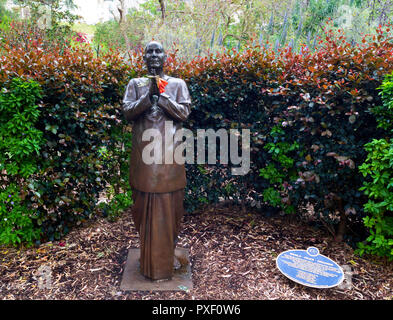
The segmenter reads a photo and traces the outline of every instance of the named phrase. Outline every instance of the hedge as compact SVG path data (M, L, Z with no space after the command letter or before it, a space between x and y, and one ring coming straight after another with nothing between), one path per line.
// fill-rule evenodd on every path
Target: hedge
M314 218L328 228L339 241L346 236L348 227L356 230L365 215L363 207L368 198L360 189L364 180L358 168L365 161L367 153L363 146L374 138L378 138L384 135L371 111L382 102L377 89L381 84L384 75L393 69L393 44L389 26L379 28L376 36L365 36L361 45L351 46L342 34L336 36L328 30L325 38L319 44L319 49L311 53L305 48L298 54L289 49L276 52L267 48L251 47L241 52L225 51L219 54L196 58L188 63L177 61L174 55L169 56L168 67L169 73L187 80L193 100L193 109L189 123L190 129L209 128L246 128L251 130L251 172L245 176L231 176L230 165L205 166L202 171L199 166L188 166L188 181L199 181L188 185L187 205L193 209L197 198L202 202L216 202L220 198L231 198L259 206L267 202L288 212L300 214L311 204ZM134 69L144 74L136 53L135 58L140 64L134 64ZM359 234L351 240L359 240L365 234Z
M351 46L340 33L337 37L329 30L316 51L310 52L305 46L299 54L289 48L276 52L271 48L247 47L241 52L229 50L188 61L177 59L176 52L168 53L166 73L183 79L187 82L193 101L192 112L186 126L192 130L203 129L251 129L251 170L246 176L235 176L231 174L232 163L212 165L187 165L186 207L190 212L203 204L217 202L221 199L232 199L246 205L261 207L268 204L289 213L302 215L311 204L313 218L331 231L339 240L350 236L346 229L362 224L365 213L363 208L368 196L360 190L365 180L358 167L367 159L367 151L362 147L373 139L383 138L386 133L378 124L372 110L382 104L378 89L385 74L393 70L393 44L389 27L380 27L375 37L365 37L361 45ZM25 48L12 48L9 53L1 58L0 83L9 83L13 77L32 78L43 88L41 115L36 127L45 134L46 143L41 147L42 162L38 176L33 181L34 188L26 189L33 204L37 205L38 220L45 234L59 236L65 232L67 224L92 217L99 193L109 185L116 186L118 196L126 189L127 153L130 131L121 114L120 101L129 78L146 75L141 51L132 52L127 63L115 52L97 59L89 49L64 50L63 54L55 50L43 51L38 44ZM360 240L365 234L359 234L355 240ZM122 196L121 203L130 197ZM37 191L42 198L34 196Z
M1 120L6 116L24 118L19 123L19 132L23 131L26 126L43 139L39 147L39 155L32 155L33 170L29 170L29 175L22 175L14 169L19 160L11 154L2 155L3 177L0 193L4 195L12 189L15 195L14 203L27 208L35 229L41 230L38 238L42 241L58 239L68 232L71 227L89 219L101 210L107 215L113 215L123 207L132 203L128 186L128 159L130 134L121 115L119 98L127 83L130 69L115 52L97 59L89 48L45 47L40 39L34 38L25 46L11 46L5 40L2 44L3 52L8 52L0 58L0 78L2 99L8 99L6 90L13 87L14 79L33 80L42 90L40 100L35 111L34 123L23 123L27 118L19 112L31 113L32 103L22 103L20 109L13 109L9 103L7 109L1 108ZM0 142L5 146L15 149L13 152L37 151L38 141L28 150L29 144L22 146L23 140L17 145L10 146L19 136L7 134L8 122L2 122ZM97 206L100 196L109 189L114 199L109 204ZM23 236L8 238L14 243L30 239ZM9 205L1 201L2 216L9 210ZM25 93L14 92L10 95L23 100ZM15 221L14 230L21 227ZM34 99L32 95L25 99ZM128 196L125 200L123 192Z
M262 205L267 202L290 213L302 214L312 204L314 219L330 230L338 240L351 237L351 241L357 241L364 237L364 231L360 226L365 215L363 207L368 197L360 190L364 180L358 168L366 159L367 151L362 147L374 138L383 137L384 131L378 128L376 119L371 111L382 102L377 89L381 84L384 75L393 69L393 44L389 26L379 28L376 36L365 36L361 45L351 46L342 34L336 36L328 30L325 38L319 44L319 49L311 53L306 47L298 54L289 49L277 52L265 48L251 47L241 52L227 51L220 54L196 58L189 63L179 63L173 56L169 57L168 72L187 80L193 100L193 109L189 123L191 129L208 128L249 128L252 132L251 155L251 172L246 176L232 176L228 165L207 166L202 170L196 166L188 166L189 181L197 181L202 184L189 183L187 203L192 209L197 196L202 202L215 202L221 197L244 201L251 205ZM348 228L358 232L350 234Z

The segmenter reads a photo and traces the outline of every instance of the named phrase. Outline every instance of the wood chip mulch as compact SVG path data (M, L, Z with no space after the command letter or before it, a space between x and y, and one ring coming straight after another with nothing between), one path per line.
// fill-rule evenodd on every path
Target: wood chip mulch
M276 299L316 300L321 299L337 300L350 299L372 300L393 299L393 264L383 260L354 256L352 248L344 243L335 243L329 234L286 216L277 215L269 218L257 212L243 213L239 207L210 207L204 211L185 215L178 246L189 248L194 289L187 291L152 292L146 291L124 292L119 289L127 257L128 249L139 247L139 239L132 220L130 210L126 211L116 222L110 222L103 218L99 218L85 226L73 229L64 239L43 244L33 248L20 248L0 247L0 299L12 300L17 299L83 300L162 299L170 300L181 299L255 300ZM319 289L306 287L289 280L276 268L275 259L282 251L293 249L306 249L310 246L316 246L322 254L334 260L340 265L352 269L351 283L345 282L343 286L326 289ZM44 282L40 276L45 268L50 274L50 283Z

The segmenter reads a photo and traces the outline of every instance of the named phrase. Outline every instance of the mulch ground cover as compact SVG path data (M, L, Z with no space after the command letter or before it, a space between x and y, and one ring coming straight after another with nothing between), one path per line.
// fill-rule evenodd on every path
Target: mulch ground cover
M286 216L267 217L255 212L241 213L241 209L235 206L230 208L220 207L210 207L205 210L184 216L182 229L178 246L189 248L194 289L187 291L177 291L157 292L146 291L124 292L120 290L120 284L129 248L139 247L139 239L132 220L130 210L126 211L116 222L110 222L103 218L99 218L82 227L74 228L63 240L45 243L37 247L29 248L20 248L0 247L0 299L92 299L96 300L151 299L197 299L239 300L290 299L308 300L327 299L331 300L352 299L372 300L377 299L393 299L393 263L378 259L354 256L352 248L344 243L336 243L328 233ZM352 270L352 284L328 289L309 288L293 282L280 273L275 264L276 257L283 251L293 249L306 249L310 246L316 246L322 254L332 259L342 266L350 266ZM44 282L41 276L47 270L49 282Z

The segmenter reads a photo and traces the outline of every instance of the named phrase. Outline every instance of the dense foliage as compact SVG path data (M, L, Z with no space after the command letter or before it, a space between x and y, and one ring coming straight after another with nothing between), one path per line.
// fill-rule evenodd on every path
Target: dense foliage
M25 82L18 78L14 78L8 85L3 87L0 96L0 180L1 184L0 193L0 242L6 244L13 243L30 242L39 238L40 230L34 226L33 221L36 217L33 209L27 205L26 194L24 186L31 176L38 172L37 156L40 152L40 148L44 141L42 132L35 128L40 115L39 106L35 103L41 96L41 90L38 84L32 81Z
M366 161L359 168L361 172L366 179L363 183L362 189L369 199L363 208L369 215L363 219L365 226L369 229L370 235L364 243L359 243L359 254L365 252L382 256L387 256L393 260L393 155L393 142L392 138L393 130L393 73L386 76L380 88L383 104L376 107L372 110L376 117L378 122L378 126L386 130L386 138L374 139L365 145L365 148L368 153Z
M117 212L124 206L130 206L130 193L128 189L128 172L127 167L129 133L124 132L119 104L119 99L126 84L129 67L122 62L120 57L114 53L97 60L89 49L73 49L62 46L43 49L41 40L32 37L25 47L10 46L7 42L3 43L3 49L8 53L0 58L0 80L2 91L1 119L6 121L3 125L0 138L2 149L7 156L2 161L4 178L0 188L2 198L11 195L16 208L11 208L8 201L1 201L2 218L10 210L19 210L17 205L27 207L26 213L34 212L34 226L41 229L42 239L59 239L72 226L95 215L98 199L108 190L113 197L112 202L100 205L105 214L111 215ZM15 78L32 79L42 88L42 95L39 109L33 108L36 94L26 92L23 83L15 87ZM22 101L19 107L14 107L15 101ZM123 192L128 193L128 199L124 199ZM40 144L39 155L34 154L38 149ZM27 135L24 139L20 139L23 134ZM19 239L26 240L27 236ZM16 229L19 222L15 222Z
M219 164L215 166L188 165L188 178L191 182L188 187L187 205L193 209L197 196L201 203L216 201L220 198L232 198L258 206L266 201L289 212L301 213L303 209L312 205L312 217L327 227L338 239L342 239L348 226L360 225L364 216L363 205L367 199L359 189L364 181L357 168L367 157L363 145L373 139L384 135L370 111L381 103L377 90L385 73L393 68L393 46L389 28L379 28L376 36L363 40L361 45L353 46L341 35L336 38L332 32L328 31L319 51L311 52L304 48L300 55L288 49L277 53L250 47L241 53L233 51L197 58L187 64L181 63L170 55L167 70L171 73L187 80L193 100L193 110L188 126L194 130L201 128L251 129L251 172L245 176L231 176L229 166ZM134 69L143 74L142 63L135 57Z
M377 125L383 111L375 112L382 103L378 90L384 75L393 69L393 45L389 27L380 27L374 36L365 36L360 45L351 45L342 33L327 32L315 52L304 46L296 53L289 47L283 51L250 45L240 52L232 49L205 56L197 56L191 61L180 59L175 51L168 54L166 72L187 81L193 101L192 113L186 126L194 131L198 129L249 129L251 133L251 171L245 176L237 176L230 174L234 163L210 165L187 165L186 208L190 211L205 203L213 203L223 199L229 199L260 208L267 204L293 214L306 214L326 227L340 240L345 236L347 227L355 230L365 216L363 207L368 197L360 189L365 181L358 167L367 160L367 151L363 146L373 139L384 138L386 128ZM2 50L8 53L1 58L0 81L4 87L9 88L14 78L33 79L42 87L40 114L33 127L44 133L37 165L37 173L21 181L19 189L27 194L22 204L33 210L37 216L33 221L34 228L40 227L44 238L59 238L74 224L92 217L99 207L106 215L114 215L131 204L130 192L127 185L130 127L126 126L121 112L120 103L126 84L130 78L146 75L141 51L137 50L130 55L129 65L115 52L95 58L92 50L85 46L72 48L66 46L43 49L39 39L33 38L23 47L10 46L6 41ZM108 204L97 205L101 192L109 193L114 199ZM6 198L1 204L10 211ZM6 176L12 175L7 168ZM357 236L364 239L364 233Z

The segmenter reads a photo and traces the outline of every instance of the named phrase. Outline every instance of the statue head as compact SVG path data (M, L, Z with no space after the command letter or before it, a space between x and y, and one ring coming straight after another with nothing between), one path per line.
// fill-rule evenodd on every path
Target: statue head
M147 44L147 45L145 49L144 56L144 60L146 64L149 74L154 74L158 75L162 74L163 70L163 67L167 57L164 49L161 43L160 43L156 41L152 41Z

